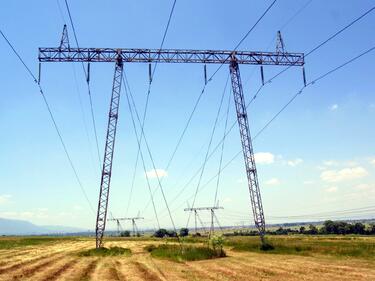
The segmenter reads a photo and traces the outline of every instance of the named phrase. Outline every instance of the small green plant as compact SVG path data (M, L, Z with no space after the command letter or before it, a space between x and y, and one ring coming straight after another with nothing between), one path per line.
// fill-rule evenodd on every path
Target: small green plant
M271 244L269 242L265 242L261 244L260 249L260 250L265 251L270 251L275 249L275 247Z
M90 256L102 256L100 257L109 256L130 256L131 254L131 250L127 248L118 247L114 247L108 248L103 247L101 248L96 248L83 251L79 252L78 255L81 256L87 257Z
M216 253L217 253L218 257L225 257L226 255L226 254L223 248L224 244L224 241L223 236L212 236L209 241L209 244Z

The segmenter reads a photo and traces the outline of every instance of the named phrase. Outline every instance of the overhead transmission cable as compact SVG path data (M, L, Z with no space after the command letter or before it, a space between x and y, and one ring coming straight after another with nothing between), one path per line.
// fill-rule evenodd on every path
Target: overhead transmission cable
M167 163L166 169L167 171L172 162L180 146L188 128L190 124L198 106L202 97L205 92L206 87L208 83L212 81L213 78L218 72L221 68L224 63L230 58L228 57L216 70L210 77L204 85L193 107L193 109L189 116L180 136L177 141L177 143ZM246 33L240 40L235 47L233 51L235 51L243 42L250 34L264 17L276 2L278 0L274 0L267 8L263 13Z
M98 137L95 118L93 104L91 92L91 88L89 80L89 74L87 73L83 62L81 62L82 67L85 77L88 93L90 106L90 110L92 122L94 133L97 153L99 164L100 170L101 168L101 159L99 146ZM68 0L64 0L68 14L75 41L77 48L80 48L74 24L70 10L68 2Z
M164 202L169 214L169 217L171 221L174 230L177 234L177 230L168 204L163 187L161 183L159 175L156 168L155 162L150 149L145 133L143 136L149 157L151 161L154 172L155 170L155 174L158 184L158 185L161 191ZM131 92L129 92L130 98L139 125L141 125L141 120L139 116L137 108L135 103L134 98ZM179 238L177 237L179 242L180 242Z
M218 170L219 171L218 174L216 185L214 200L214 205L212 206L216 206L217 203L218 191L220 183L220 178L221 172L220 172L222 167L223 157L224 152L226 135L225 134L227 129L229 113L230 109L231 100L232 96L231 95L231 90L228 96L228 102L226 112L226 116L224 128L224 132L223 141L221 146L221 150L219 163Z
M292 97L263 127L259 130L253 138L254 142L264 130L287 108L304 90L308 87L313 85L342 68L352 63L362 57L366 55L375 50L375 46L371 48L356 56L340 65L325 73L316 78L304 86L294 95ZM220 172L227 168L237 157L241 155L242 150L240 150L224 165ZM211 182L219 175L219 172L213 176L202 186L201 191ZM173 210L173 211L177 210L182 207L180 206ZM193 198L194 194L188 198L188 199Z
M375 10L375 6L374 6L361 15L339 30L326 39L306 53L304 57L306 58L307 57L319 49L333 39L349 28L356 23L369 14L373 11ZM250 103L256 98L261 90L265 85L269 84L276 78L291 68L294 64L291 65L285 68L272 77L263 84L260 87L256 92L252 99L251 98Z
M135 162L133 174L132 179L130 194L132 195L134 187L136 174L138 165L140 151L142 142L142 138L144 137L144 129L146 118L149 102L150 95L151 91L151 87L156 70L158 63L159 62L156 62L149 80L149 83L147 92L145 105L143 113L141 127L140 140L140 144L137 150L136 160ZM160 57L160 51L162 50L169 28L174 11L177 0L174 0L169 15L166 27L165 28L162 39L159 49L158 58ZM130 204L131 200L131 196L130 195L130 200L127 202L129 202L127 206L126 212L127 214Z
M94 162L94 158L92 150L92 147L88 130L88 128L85 116L85 112L82 101L80 89L79 89L77 76L74 64L71 64L72 68L76 91L78 98L82 121L88 145L88 148L92 163L91 162L94 173L94 175L96 170L93 164ZM59 12L62 21L66 26L66 20L62 9L59 0L56 0Z
M70 166L75 176L75 178L92 212L95 214L94 209L90 201L84 188L75 166L68 151L67 147L63 138L60 130L57 124L51 108L45 95L40 83L36 77L32 72L20 55L2 31L0 29L0 33L13 52L24 67L37 86L45 104L54 127L64 151Z
M214 123L211 133L209 142L205 156L203 167L200 174L196 188L194 197L191 208L194 208L196 200L196 195L197 197L198 192L205 169L206 163L207 163L213 139L216 129L218 121L222 107L224 98L227 89L229 78L230 80L230 76L228 73L227 79L225 83L224 89L222 93L220 101L219 106ZM189 214L187 222L186 227L188 227L191 216L191 212L189 212Z
M315 52L330 41L357 22L375 9L375 7L373 7L365 12L345 26L336 32L327 39L323 41L309 51L308 52L306 56L305 54L305 58ZM257 97L259 93L266 84L271 82L287 70L290 67L288 67L277 74L271 78L263 85L259 88L247 104L246 108L248 108L254 101ZM214 148L208 158L208 159L212 157L212 156L220 146L224 140L225 137L232 131L235 126L237 122L235 120L229 128L227 132ZM192 180L198 175L203 166L203 163L191 179ZM188 184L184 186L187 188ZM171 203L173 204L174 199Z
M151 190L151 187L148 174L147 175L147 171L144 158L143 153L140 147L141 146L140 141L140 136L138 135L137 128L134 117L133 113L133 109L130 100L129 96L131 92L131 90L128 81L125 73L123 77L123 82L125 85L125 89L127 101L131 117L136 139L140 154L144 172L146 179L147 184L150 195L150 198L152 203L155 216L155 217L157 221L158 227L160 230L160 224L154 200L153 194ZM129 206L129 202L128 200L128 204ZM130 196L129 199L130 201Z

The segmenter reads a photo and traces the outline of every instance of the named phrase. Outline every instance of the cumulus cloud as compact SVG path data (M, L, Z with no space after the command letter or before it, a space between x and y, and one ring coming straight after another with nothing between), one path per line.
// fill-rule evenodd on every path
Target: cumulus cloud
M331 186L333 187L329 187L324 190L329 193L333 193L338 191L338 188L335 186Z
M266 185L275 186L280 184L281 183L279 179L275 178L273 178L271 179L266 181L265 183Z
M331 111L334 111L338 109L338 104L333 104L330 108Z
M266 152L258 152L260 153L255 153L255 160L257 164L271 164L275 162L275 157L272 153Z
M357 166L359 167L346 168L339 170L327 170L322 172L320 176L320 177L323 181L330 182L341 182L341 181L357 179L364 177L368 175L368 173L363 167Z
M10 195L0 195L0 204L4 204L9 202L12 196Z
M371 184L363 183L361 184L360 184L356 186L355 187L356 190L365 191L375 190L375 184Z
M295 158L297 159L287 161L287 163L289 166L294 167L302 163L304 161L300 158Z
M328 161L324 161L323 164L325 166L338 166L339 163L337 161L331 160L326 160Z
M371 160L370 159L370 163L374 165L375 167L375 158Z
M168 175L167 171L166 171L163 169L153 169L151 170L150 170L146 172L146 176L149 178L155 178L159 177L160 178L167 177Z
M310 185L314 184L314 181L310 180L307 180L302 183L305 185Z

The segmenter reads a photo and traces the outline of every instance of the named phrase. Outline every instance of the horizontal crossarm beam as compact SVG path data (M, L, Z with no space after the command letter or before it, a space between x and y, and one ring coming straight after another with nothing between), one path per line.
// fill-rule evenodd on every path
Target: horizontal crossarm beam
M133 49L99 48L39 48L39 62L116 62L120 55L123 62L148 63L154 62L163 63L193 63L216 64L229 64L231 56L235 55L238 64L266 65L299 66L304 65L304 53L298 53L263 52L245 51L215 50L194 50L172 49Z
M131 217L129 218L118 218L115 220L122 220L120 221L129 220L135 220L144 219L144 217Z
M184 211L189 211L204 210L212 210L221 209L225 209L222 207L198 207L196 208L185 208Z

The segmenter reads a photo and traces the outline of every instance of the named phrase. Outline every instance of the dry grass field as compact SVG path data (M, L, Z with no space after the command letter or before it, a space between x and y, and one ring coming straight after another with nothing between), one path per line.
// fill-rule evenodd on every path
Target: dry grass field
M228 257L216 259L190 262L177 262L154 258L144 249L145 245L164 243L159 241L144 240L131 240L109 239L105 242L107 247L118 246L131 249L133 255L129 256L97 257L93 256L84 257L77 255L79 251L92 248L94 244L94 239L84 238L50 239L45 241L41 239L20 241L20 238L0 238L0 280L47 280L141 280L279 280L375 280L375 256L347 255L340 255L318 252L294 254L266 253L243 250L233 250L231 244L235 244L236 240L231 242L225 247ZM375 237L369 238L356 238L356 243L361 243L373 250L375 243ZM341 243L351 243L350 239L332 238L326 238L324 243L336 243L337 239ZM241 243L246 244L246 240L251 238L235 238L242 239ZM290 243L296 243L292 238L288 238Z

